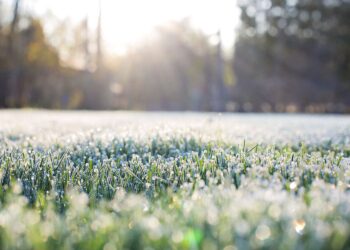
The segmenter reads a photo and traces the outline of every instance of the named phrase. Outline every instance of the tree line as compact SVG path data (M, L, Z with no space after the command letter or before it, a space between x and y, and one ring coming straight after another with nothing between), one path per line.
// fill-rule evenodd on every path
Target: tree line
M21 11L22 1L18 0L13 1L13 5L5 7L10 8L11 13L4 11L4 3L0 1L0 17L8 17L6 18L0 18L0 107L5 108L17 108L28 107L62 109L74 109L78 108L91 109L100 109L111 108L110 102L111 95L109 89L109 81L112 78L108 71L104 72L104 69L98 64L100 60L98 53L93 60L97 62L94 66L95 70L90 70L90 64L82 68L77 68L64 62L61 57L60 53L61 48L53 46L44 31L43 22L46 20L42 20L28 12ZM79 57L76 55L87 54L84 59L87 63L89 59L87 58L89 53L86 49L86 42L88 38L84 36L86 32L84 21L76 27L70 27L76 36L74 39L75 44L64 44L70 47L69 53L73 57ZM64 37L62 30L57 31L61 32Z
M318 1L298 0L240 0L242 26L239 39L235 46L235 56L233 64L237 82L234 95L234 99L239 103L247 103L246 108L256 111L283 111L288 110L316 112L349 112L350 100L350 2L345 0L322 0Z
M103 47L100 24L93 28L89 27L88 20L84 20L78 25L73 27L66 24L65 28L74 31L74 45L71 46L70 55L82 62L80 68L65 62L62 56L63 48L53 44L43 28L43 21L30 13L21 12L21 0L14 0L7 20L0 19L0 107L10 108L17 107L33 107L63 109L125 109L148 110L177 110L263 112L350 112L350 3L345 0L310 1L304 0L242 0L238 3L241 10L241 24L232 55L222 47L220 31L210 35L192 27L189 19L165 24L156 28L152 37L132 48L124 55L108 56ZM0 17L4 11L0 0ZM92 42L96 50L91 50ZM58 32L62 36L66 35L62 32Z

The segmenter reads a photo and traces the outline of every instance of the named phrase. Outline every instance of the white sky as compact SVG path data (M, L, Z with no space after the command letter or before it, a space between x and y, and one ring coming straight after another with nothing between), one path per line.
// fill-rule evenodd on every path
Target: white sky
M239 22L239 11L236 5L236 0L102 0L102 7L103 17L102 24L104 45L110 50L114 52L122 52L130 45L142 40L154 27L170 20L179 20L185 17L190 17L194 26L201 29L208 34L214 33L220 28L225 48L231 48L234 42L235 30ZM84 17L88 15L90 25L96 25L98 10L98 0L21 0L25 8L33 11L40 15L45 15L49 11L56 17L60 19L69 18L74 22L81 21Z

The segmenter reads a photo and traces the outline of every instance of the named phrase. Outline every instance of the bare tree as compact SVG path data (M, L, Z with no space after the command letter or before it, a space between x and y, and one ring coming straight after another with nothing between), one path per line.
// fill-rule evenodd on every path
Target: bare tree
M8 82L8 89L7 104L11 106L18 106L18 102L19 84L18 77L19 79L19 73L20 69L19 68L18 52L19 46L18 47L19 40L18 42L19 37L17 35L17 29L19 18L19 11L21 0L15 0L13 10L13 15L10 27L10 32L8 36L7 47L8 45L8 51L10 63L10 74Z
M2 30L2 20L3 22L2 18L3 14L2 13L2 6L3 4L1 0L0 1L0 33Z
M216 34L218 41L216 55L216 71L214 92L215 90L214 99L214 111L224 111L226 102L225 99L225 93L224 72L224 62L222 54L222 42L220 29Z
M210 98L210 110L213 111L220 112L225 111L226 97L225 93L224 70L224 60L222 54L222 45L221 34L220 30L211 36L216 36L217 42L215 54L215 65L212 74L210 69L211 67L210 56L206 60L209 67L207 70L207 81L209 85L207 87L207 91L210 95L209 100Z
M91 66L91 59L90 48L89 31L88 17L86 17L83 23L84 35L83 46L84 54L85 66L85 70L89 70Z
M102 38L102 22L102 5L101 0L99 0L98 16L97 33L97 42L96 40L97 46L97 52L96 63L97 71L100 71L102 66L102 50L101 46Z

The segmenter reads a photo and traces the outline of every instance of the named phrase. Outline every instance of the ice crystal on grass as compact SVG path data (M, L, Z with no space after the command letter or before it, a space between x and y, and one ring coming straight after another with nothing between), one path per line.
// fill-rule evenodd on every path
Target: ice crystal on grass
M73 113L19 112L7 111L1 113L0 140L0 249L303 249L342 249L350 247L350 170L349 157L350 119L346 117L290 116L261 116L197 114L185 115L180 123L179 114L107 113Z

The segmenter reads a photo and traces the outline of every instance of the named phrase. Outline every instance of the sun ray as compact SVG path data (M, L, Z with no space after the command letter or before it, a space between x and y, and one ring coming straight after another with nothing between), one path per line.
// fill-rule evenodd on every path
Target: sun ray
M214 0L179 0L175 1L165 0L147 0L149 1L136 0L120 1L102 0L103 16L102 24L104 45L109 51L116 52L124 51L129 46L141 41L157 26L172 20L180 20L184 18L189 17L195 27L200 29L209 34L213 33L220 29L223 37L224 46L228 47L232 47L234 41L235 31L239 21L239 13L235 0L223 0L219 2ZM39 15L44 15L49 11L58 18L62 19L69 18L73 23L79 21L88 16L90 25L96 25L98 13L98 0L74 0L76 1L62 0L58 1L36 0L26 6Z

